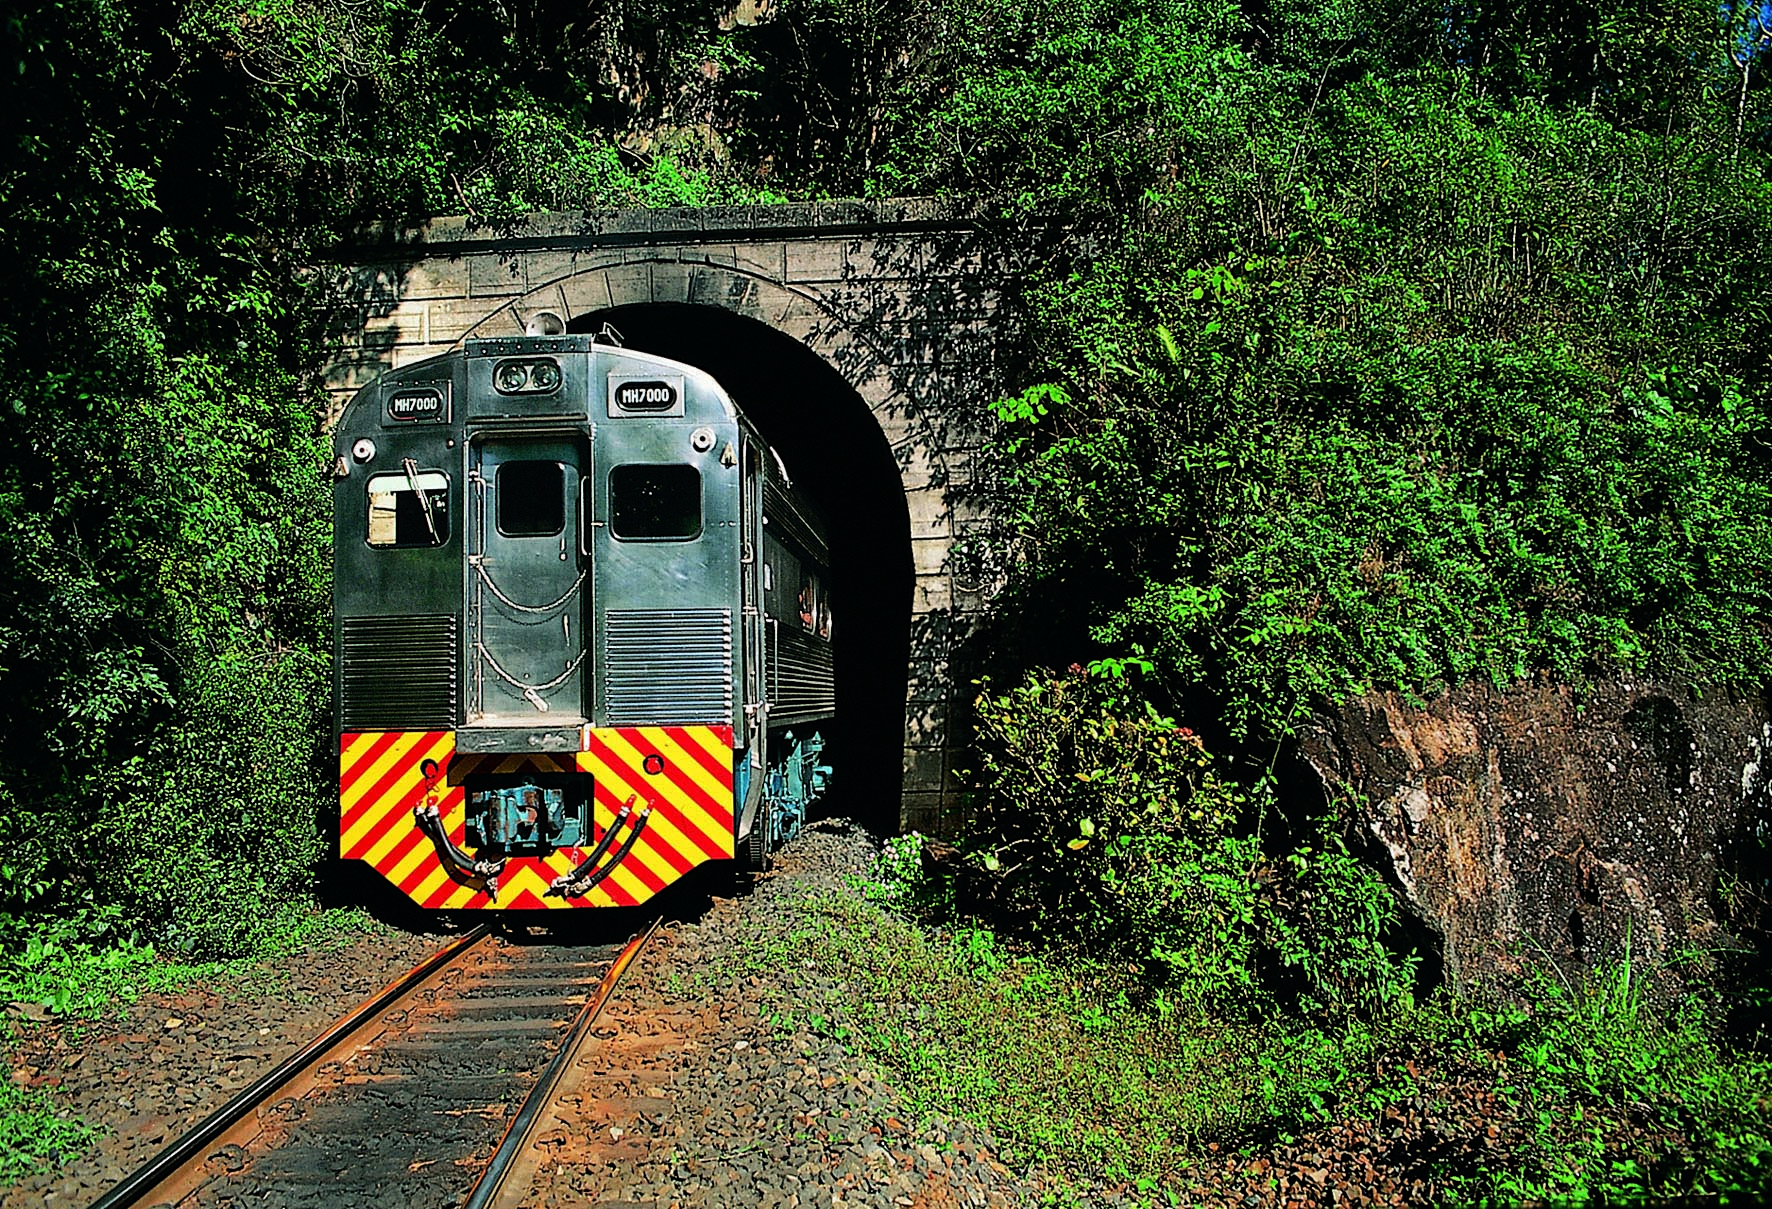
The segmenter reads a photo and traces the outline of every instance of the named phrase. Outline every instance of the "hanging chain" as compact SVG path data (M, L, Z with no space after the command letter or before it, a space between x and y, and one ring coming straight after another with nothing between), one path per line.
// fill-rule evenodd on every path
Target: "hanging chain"
M567 603L579 590L585 579L585 572L581 570L565 594L552 603L542 606L529 606L514 601L503 592L493 580L485 569L479 555L468 559L481 579L498 599L513 610L524 613L541 615L550 613Z
M559 676L547 683L534 685L528 684L515 677L500 665L485 645L476 641L475 646L481 656L499 676L512 686L526 694L547 692L562 685L581 665L585 657L586 651L582 650Z

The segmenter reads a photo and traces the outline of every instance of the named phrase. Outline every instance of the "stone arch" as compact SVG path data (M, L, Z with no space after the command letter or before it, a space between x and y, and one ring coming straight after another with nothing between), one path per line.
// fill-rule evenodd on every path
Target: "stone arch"
M761 267L686 262L667 255L636 260L632 252L600 262L588 258L504 301L467 329L450 348L467 338L521 335L536 312L551 311L570 322L574 316L647 304L681 304L716 308L755 320L795 341L837 370L873 414L898 460L907 493L951 480L942 443L926 440L915 420L923 413L922 400L906 397L907 378L880 334L863 318L844 314L854 302L840 291L783 283Z

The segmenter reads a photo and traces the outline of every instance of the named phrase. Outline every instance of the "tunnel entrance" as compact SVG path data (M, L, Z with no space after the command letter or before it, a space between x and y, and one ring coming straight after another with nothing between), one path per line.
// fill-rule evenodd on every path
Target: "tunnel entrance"
M899 471L887 439L860 396L829 364L798 341L760 322L723 309L679 303L644 303L583 313L570 319L568 331L594 333L610 324L626 347L686 362L713 374L782 457L792 477L822 508L831 527L834 613L837 619L837 722L829 737L838 773L830 806L883 836L899 830L914 569L908 508Z

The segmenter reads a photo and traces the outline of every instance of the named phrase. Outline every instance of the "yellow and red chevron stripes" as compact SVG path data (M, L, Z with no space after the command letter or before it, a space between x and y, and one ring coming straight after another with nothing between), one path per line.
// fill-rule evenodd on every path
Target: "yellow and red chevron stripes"
M455 756L453 732L366 732L341 735L340 774L340 855L369 863L421 906L434 909L528 909L639 904L705 860L731 858L734 844L732 730L726 727L590 728L582 753ZM552 879L571 870L588 854L584 849L562 849L545 858L513 857L506 863L495 904L476 879L465 879L448 868L413 821L412 811L433 794L446 830L458 847L465 847L465 778L474 773L524 772L588 772L592 777L596 831L601 835L628 799L653 808L644 831L623 863L592 892L578 899L546 898L543 893ZM427 759L436 761L440 774L429 786L422 770ZM648 756L657 756L663 765L657 774L645 771ZM626 824L615 847L627 836Z

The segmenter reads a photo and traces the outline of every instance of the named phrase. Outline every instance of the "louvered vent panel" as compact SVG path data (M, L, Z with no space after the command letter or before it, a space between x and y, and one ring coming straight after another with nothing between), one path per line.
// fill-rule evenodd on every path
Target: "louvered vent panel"
M613 725L674 725L730 723L732 715L732 648L731 615L729 610L633 611L608 612L602 681L608 722Z
M346 730L447 730L455 725L457 694L457 620L451 616L349 618L342 621L341 662L341 721Z
M771 720L831 716L835 711L834 664L831 646L828 642L816 639L788 625L784 625L778 633L778 645L773 654L771 705Z

